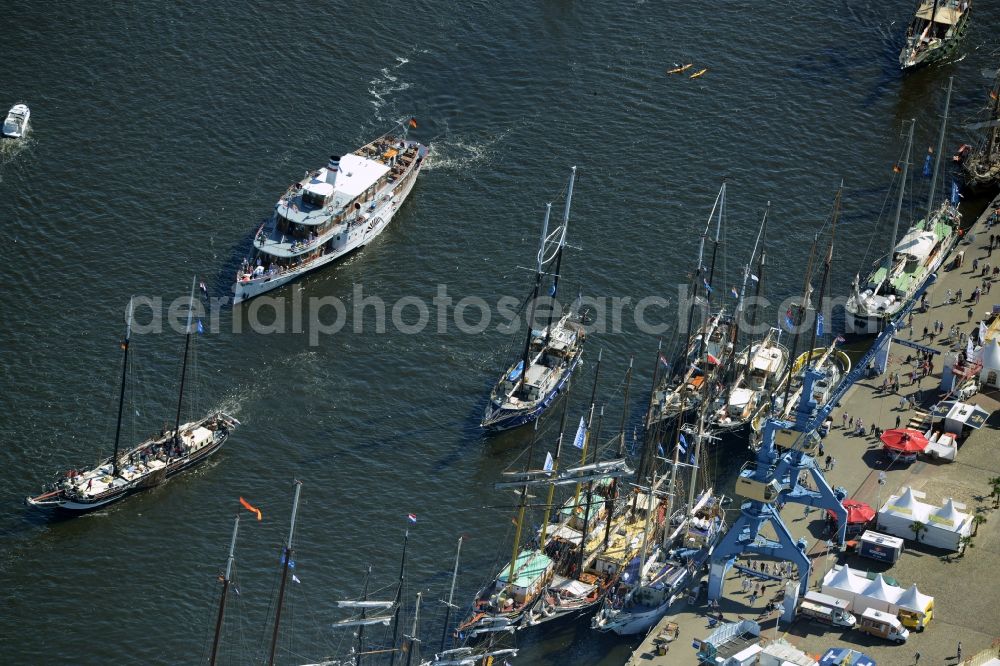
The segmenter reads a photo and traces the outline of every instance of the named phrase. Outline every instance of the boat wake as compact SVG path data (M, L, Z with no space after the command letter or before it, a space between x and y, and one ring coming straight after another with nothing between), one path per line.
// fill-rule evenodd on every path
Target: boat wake
M475 137L446 134L441 138L431 140L432 151L430 159L424 168L427 170L464 171L474 166L489 164L497 153L497 147L514 128L506 128L489 137Z
M411 84L405 81L401 81L397 72L411 61L407 58L402 56L395 56L395 64L380 69L379 76L369 82L369 87L368 91L372 98L370 102L375 109L375 119L382 124L387 120L382 113L388 103L388 99L396 93L409 89Z
M33 133L29 132L26 137L17 139L5 138L0 139L0 169L15 161L19 156L32 149L34 144ZM0 173L0 180L1 182L4 174Z

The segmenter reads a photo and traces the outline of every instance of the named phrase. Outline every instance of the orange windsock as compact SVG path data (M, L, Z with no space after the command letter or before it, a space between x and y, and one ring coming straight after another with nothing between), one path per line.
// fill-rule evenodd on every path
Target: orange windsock
M411 117L408 122L409 127L414 128L418 127L417 126L417 122L415 118Z
M262 520L262 512L257 508L252 505L248 502L242 497L240 497L239 501L242 506L251 512L255 513L259 522Z

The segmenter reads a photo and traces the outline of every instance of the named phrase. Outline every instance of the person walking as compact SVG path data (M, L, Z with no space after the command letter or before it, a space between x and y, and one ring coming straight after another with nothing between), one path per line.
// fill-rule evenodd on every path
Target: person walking
M846 412L842 412L842 429L846 430L847 426L847 421L850 415Z
M836 458L835 457L830 459L830 466L829 468L831 472L834 468L836 464Z
M920 661L921 653L917 651L914 656L914 666L918 666Z
M961 641L959 641L957 645L957 662L961 662L963 657L963 653Z

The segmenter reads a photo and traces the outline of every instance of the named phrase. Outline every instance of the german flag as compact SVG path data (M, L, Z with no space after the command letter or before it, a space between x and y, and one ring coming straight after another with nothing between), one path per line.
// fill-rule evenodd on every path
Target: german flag
M261 510L253 506L242 497L238 498L240 503L243 507L251 512L256 514L258 522L262 520L262 514Z

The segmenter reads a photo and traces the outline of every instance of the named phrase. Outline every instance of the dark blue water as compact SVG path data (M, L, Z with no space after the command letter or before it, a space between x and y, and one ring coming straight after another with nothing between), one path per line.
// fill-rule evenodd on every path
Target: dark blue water
M834 266L833 292L846 295L850 277L874 256L866 252L899 148L902 121L916 117L918 150L934 142L947 76L956 76L949 155L987 99L985 68L996 67L998 9L982 2L957 61L901 78L895 60L913 3L586 3L564 0L530 4L472 2L279 4L138 2L125 6L22 4L6 26L0 105L30 104L33 129L27 141L0 149L3 238L0 308L2 518L0 646L13 661L191 663L205 657L231 524L240 495L263 507L264 522L244 520L238 546L238 584L223 641L226 663L248 663L263 643L294 478L304 481L296 544L297 578L288 595L279 664L305 663L344 653L350 641L327 626L341 617L331 600L360 593L367 564L374 565L374 588L393 584L407 513L413 513L406 599L425 591L424 629L436 637L456 538L466 535L459 595L467 600L509 553L511 499L491 485L522 451L530 432L484 441L477 428L487 391L514 336L491 327L465 334L446 311L446 326L408 335L391 325L379 333L371 307L336 335L310 336L308 313L298 333L289 312L281 333L254 333L250 321L272 322L274 311L224 308L196 343L194 411L225 407L244 422L220 456L198 471L112 509L69 522L47 522L19 504L57 472L107 456L113 441L123 311L130 294L171 301L186 294L194 274L222 296L248 238L285 187L307 170L414 115L420 124L410 135L433 145L433 160L386 234L351 258L276 294L287 300L335 297L353 314L356 288L391 305L408 296L429 304L442 285L453 299L524 297L545 202L560 202L570 165L579 166L562 290L607 299L675 298L693 264L700 232L723 177L729 178L729 208L717 284L735 285L767 200L772 202L768 288L779 301L800 289L808 245L827 216L838 184L845 180L844 211ZM637 355L629 423L642 413L658 336L640 328L629 305L619 330L593 334L571 405L571 422L585 410L597 348L605 349L599 395L608 405L605 433L618 429L624 368ZM172 419L183 338L169 330L137 337L125 439L135 442ZM582 623L522 640L524 664L622 663L630 644L593 633ZM664 72L688 62L708 72L697 80ZM548 422L540 441L551 449L556 423ZM675 321L672 304L656 320Z

